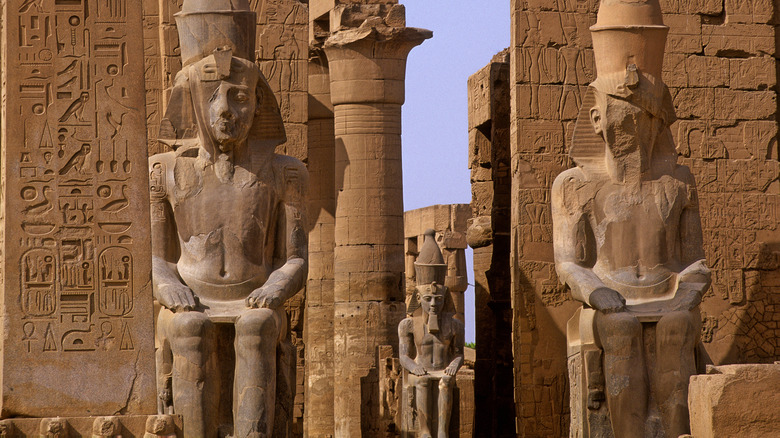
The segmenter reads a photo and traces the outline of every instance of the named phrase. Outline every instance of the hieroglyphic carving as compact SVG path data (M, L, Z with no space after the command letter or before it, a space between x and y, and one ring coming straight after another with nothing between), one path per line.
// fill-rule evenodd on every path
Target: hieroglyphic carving
M126 0L89 1L85 0L15 0L6 2L4 58L8 63L3 99L8 124L18 129L3 130L3 148L9 160L2 176L6 208L19 214L9 215L3 223L4 232L18 243L8 248L4 258L5 273L18 273L19 280L5 279L5 337L13 341L4 345L3 362L34 361L59 376L50 376L51 381L66 381L71 371L114 373L116 383L105 384L104 379L94 379L77 393L60 388L74 402L60 411L47 413L45 398L31 394L9 400L4 394L32 378L20 365L19 371L6 371L3 376L3 407L27 415L100 414L87 404L78 402L91 392L112 390L115 406L99 406L108 415L118 411L127 401L128 390L140 398L131 408L155 406L151 381L127 389L138 353L151 362L151 342L137 339L152 339L150 291L138 289L150 283L150 261L132 257L149 250L138 245L149 237L143 93L143 72L137 64L142 55L141 41L133 37L141 30L140 4ZM32 391L42 391L46 382L32 381ZM113 331L122 341L107 341ZM139 300L139 294L148 294L146 300Z

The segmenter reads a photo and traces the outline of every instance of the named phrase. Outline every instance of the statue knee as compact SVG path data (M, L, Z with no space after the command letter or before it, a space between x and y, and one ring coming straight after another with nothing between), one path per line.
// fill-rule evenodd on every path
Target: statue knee
M668 347L678 347L692 342L698 333L693 320L693 315L689 312L679 311L681 312L672 312L663 316L657 323L656 330L657 341L659 346Z
M609 314L599 314L597 317L597 328L602 348L608 353L624 355L629 355L631 347L635 340L639 339L642 334L642 326L638 319L634 316L625 312L620 312Z
M236 336L259 336L264 339L274 340L278 337L280 328L277 319L276 313L269 309L252 309L245 312L240 316L235 325Z
M416 378L415 386L418 388L422 389L426 389L430 387L430 378L421 377L417 379Z
M438 386L440 391L443 390L449 389L452 385L454 381L454 377L453 376L445 375L439 381L439 382Z
M213 324L205 314L198 312L182 312L176 314L171 320L169 330L170 336L175 339L182 338L203 338Z

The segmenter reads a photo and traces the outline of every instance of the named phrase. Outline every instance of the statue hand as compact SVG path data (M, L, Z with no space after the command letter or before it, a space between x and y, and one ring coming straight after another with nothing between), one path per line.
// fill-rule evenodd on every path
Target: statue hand
M283 303L281 297L282 289L277 285L265 285L255 290L247 297L246 302L247 307L252 308L266 308L274 310L281 306Z
M417 376L422 376L428 373L427 372L421 365L417 365L408 371L411 373Z
M157 299L160 304L166 308L174 312L187 311L193 310L197 305L197 299L189 287L183 284L164 284L157 287Z
M702 292L698 286L700 284L681 284L674 299L674 310L681 311L690 311L697 307L702 302Z
M457 374L458 368L457 364L453 363L446 367L444 371L446 375L450 376L454 376Z
M606 287L601 287L592 292L589 297L590 305L594 308L604 313L611 313L620 312L625 310L625 299L621 294L614 290Z

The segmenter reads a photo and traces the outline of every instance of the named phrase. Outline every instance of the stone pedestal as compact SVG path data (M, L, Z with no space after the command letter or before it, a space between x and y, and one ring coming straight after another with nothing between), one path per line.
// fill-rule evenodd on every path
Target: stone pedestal
M146 142L141 2L69 0L3 1L3 106L1 190L2 212L0 235L2 241L1 344L2 417L33 417L150 414L156 410L149 232L149 201Z
M173 415L121 415L123 416L29 418L9 419L0 421L0 436L10 438L36 437L55 438L87 437L96 438L119 438L126 437L149 438L174 438L183 436L182 423L182 417Z
M410 50L432 35L430 31L408 28L383 28L383 32L365 23L362 27L337 32L326 41L325 48L330 67L331 97L334 106L336 149L335 153L337 202L335 227L334 278L334 411L336 436L371 436L378 411L378 397L374 390L377 378L375 351L377 345L398 345L396 327L404 315L404 254L401 143L401 106L404 100L404 85L406 58Z
M778 436L780 429L780 363L773 364L755 364L708 367L707 374L693 376L690 381L688 404L690 413L691 435L695 438L718 438L735 437L766 438Z

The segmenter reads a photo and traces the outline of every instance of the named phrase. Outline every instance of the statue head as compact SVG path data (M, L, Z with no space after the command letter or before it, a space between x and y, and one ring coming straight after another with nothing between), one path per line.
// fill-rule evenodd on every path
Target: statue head
M258 84L261 73L254 63L231 55L228 48L224 53L217 51L213 54L187 67L196 119L198 123L201 146L211 153L219 152L226 153L246 144L254 119L259 113L263 90Z
M421 286L417 286L417 290L418 300L425 314L441 315L443 309L446 296L446 292L445 288L435 282Z
M247 0L185 0L181 12L176 15L180 38L183 68L176 76L165 117L162 121L158 140L175 148L198 144L213 157L219 153L228 153L247 144L268 150L286 141L284 126L275 96L259 68L254 62L256 14L250 9Z
M597 72L597 78L589 87L583 101L575 129L570 155L577 165L594 174L611 174L611 165L635 170L637 174L646 174L658 161L667 162L677 157L668 127L676 120L670 92L661 79L661 74L666 38L669 28L663 24L658 0L602 0L596 24L591 27Z

